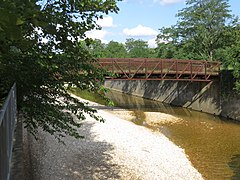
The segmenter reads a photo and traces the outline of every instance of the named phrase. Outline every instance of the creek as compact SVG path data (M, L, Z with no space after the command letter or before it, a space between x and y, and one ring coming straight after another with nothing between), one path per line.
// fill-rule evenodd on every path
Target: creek
M219 117L179 107L175 107L155 101L120 93L115 91L110 91L107 96L119 107L130 110L134 113L135 117L132 121L136 124L146 126L147 119L143 112L159 112L169 114L181 119L181 121L177 123L165 122L154 127L148 126L147 127L155 131L159 131L162 133L178 146L184 149L186 154L193 165L202 175L206 179L240 179L240 123L227 119L223 119Z

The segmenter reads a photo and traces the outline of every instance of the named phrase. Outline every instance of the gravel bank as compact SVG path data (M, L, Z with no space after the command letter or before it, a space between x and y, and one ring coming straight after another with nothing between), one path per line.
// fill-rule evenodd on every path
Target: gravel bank
M74 180L81 179L85 180L98 179L144 179L148 180L169 179L203 179L200 173L193 167L182 149L175 145L163 135L159 133L155 133L144 127L136 125L128 121L121 119L110 113L103 110L99 110L98 114L107 119L105 123L97 122L89 117L87 119L79 130L82 135L86 135L84 139L77 140L68 136L64 139L66 146L58 143L52 136L40 131L39 134L40 139L37 143L31 136L27 135L25 139L26 147L25 151L30 160L28 164L29 168L29 179L34 180L43 180L47 179L56 180ZM94 102L90 105L96 105Z
M172 124L181 123L182 119L178 118L168 114L159 112L141 112L142 115L141 115L144 120L148 124L152 126L156 126L166 124ZM115 110L107 111L113 114L122 119L129 120L129 121L133 121L138 118L140 118L135 114L139 112L133 111L125 110L119 109L121 110Z

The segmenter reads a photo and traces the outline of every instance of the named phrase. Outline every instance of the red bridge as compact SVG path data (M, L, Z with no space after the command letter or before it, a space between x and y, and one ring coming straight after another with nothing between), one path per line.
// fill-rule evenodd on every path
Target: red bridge
M209 82L213 77L217 77L219 75L220 67L220 62L214 62L199 60L179 60L169 59L147 58L102 58L97 60L99 66L112 73L116 74L116 77L107 77L115 80L119 79L126 80L165 80L188 81L202 81Z

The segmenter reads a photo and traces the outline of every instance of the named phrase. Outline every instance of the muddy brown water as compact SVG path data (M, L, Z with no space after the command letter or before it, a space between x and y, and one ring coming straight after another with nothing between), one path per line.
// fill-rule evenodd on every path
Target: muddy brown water
M240 123L227 119L223 119L219 117L179 107L172 106L158 102L137 97L121 93L112 90L107 96L121 108L129 109L134 112L136 116L135 123L139 125L146 125L145 120L145 116L143 116L141 112L162 112L184 119L179 123L174 124L172 123L159 125L158 127L154 127L154 130L162 132L167 137L178 146L184 149L189 159L193 165L202 175L206 179L240 179Z

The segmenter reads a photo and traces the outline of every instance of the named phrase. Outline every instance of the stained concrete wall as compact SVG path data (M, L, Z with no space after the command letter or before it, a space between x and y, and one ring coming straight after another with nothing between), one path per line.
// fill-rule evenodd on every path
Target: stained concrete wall
M222 97L221 87L221 83L217 80L210 82L203 82L165 81L153 81L139 80L135 81L115 80L106 80L105 83L105 87L122 92L146 98L178 106L186 107L191 109L208 113L218 115L235 119L240 121L240 96L231 94L227 97Z
M223 98L222 97L221 106L221 113L220 115L225 117L234 119L238 121L240 121L240 96L237 94L233 93L228 96Z

